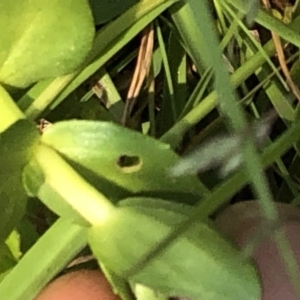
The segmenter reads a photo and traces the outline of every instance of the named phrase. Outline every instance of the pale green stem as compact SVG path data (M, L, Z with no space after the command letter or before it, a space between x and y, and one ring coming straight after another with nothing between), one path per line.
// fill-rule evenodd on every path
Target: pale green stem
M85 219L90 223L94 225L104 221L109 217L115 208L107 198L86 181L56 152L52 149L41 144L37 149L35 155L38 162L44 173L45 179L48 184L54 190Z

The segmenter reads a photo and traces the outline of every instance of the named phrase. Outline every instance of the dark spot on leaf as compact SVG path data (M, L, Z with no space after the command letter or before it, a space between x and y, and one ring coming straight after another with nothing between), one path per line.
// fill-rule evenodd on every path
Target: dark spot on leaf
M137 156L133 156L123 155L119 157L117 161L117 165L121 168L123 172L127 173L131 173L136 172L141 169L142 164L142 160Z

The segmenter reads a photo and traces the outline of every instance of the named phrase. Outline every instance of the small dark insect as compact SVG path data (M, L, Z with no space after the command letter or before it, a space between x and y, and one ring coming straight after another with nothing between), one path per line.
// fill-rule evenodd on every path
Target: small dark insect
M53 124L51 123L45 119L40 119L39 124L38 123L37 127L40 131L42 133Z

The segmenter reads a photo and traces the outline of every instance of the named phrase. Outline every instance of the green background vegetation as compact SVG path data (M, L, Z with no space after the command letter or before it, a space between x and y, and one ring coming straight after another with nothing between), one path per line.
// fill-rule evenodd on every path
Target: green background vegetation
M194 0L86 1L82 0L20 1L0 0L0 84L0 291L1 299L31 299L78 254L91 249L114 288L125 299L133 299L132 291L138 283L160 292L163 297L181 295L196 299L259 299L261 291L259 277L251 260L240 263L240 252L213 226L213 216L230 203L256 198L268 223L277 225L278 217L274 201L297 205L299 201L299 169L298 142L300 138L299 97L297 86L299 82L299 4L283 1L267 10L257 1L227 0L204 1ZM282 253L291 281L299 283L298 269L285 236L279 233L274 238ZM138 293L138 299L159 299L160 295L150 293L146 288Z

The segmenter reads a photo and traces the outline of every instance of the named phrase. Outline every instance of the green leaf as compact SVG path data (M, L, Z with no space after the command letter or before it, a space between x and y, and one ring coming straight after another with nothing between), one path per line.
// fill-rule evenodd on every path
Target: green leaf
M22 217L26 204L27 196L22 186L22 170L27 162L29 161L35 145L37 144L39 135L37 130L33 124L24 119L16 122L5 131L0 134L0 167L0 205L1 209L0 214L0 244L4 241L9 234L17 224Z
M89 0L90 4L93 14L95 22L98 25L105 23L112 20L114 18L118 16L124 12L139 1L139 0L102 0L101 1L97 0Z
M62 216L69 215L73 216L76 212L75 218L81 217L89 223L99 222L99 219L105 218L114 207L106 197L102 193L98 191L81 176L54 150L44 145L39 145L36 149L34 158L29 165L29 170L25 169L24 174L24 184L30 195L37 196L48 206ZM52 195L57 196L51 199Z
M250 299L257 300L260 296L260 287L255 268L250 261L240 261L238 251L215 230L206 223L198 223L171 244L168 249L155 258L144 268L137 271L132 277L128 278L131 282L147 286L168 296L182 296L194 299L220 299L224 300L241 299L246 300ZM138 207L129 206L118 208L107 221L94 226L90 230L90 247L99 261L121 276L127 276L128 272L161 240L176 226L187 219L185 215L172 211L152 208L148 208L147 214L144 207L141 211Z
M1 246L0 244L0 274L2 274L11 269L16 265L17 261L14 257L11 251L7 245L6 244L2 244Z
M1 109L0 128L0 133L1 133L11 126L13 124L20 119L26 118L22 112L18 107L5 89L0 85L0 105Z
M68 121L57 123L50 127L42 136L42 142L55 149L64 156L79 173L98 188L111 199L117 196L112 194L112 188L117 189L122 189L127 191L127 195L123 194L123 198L132 194L154 195L163 198L168 197L183 202L196 202L206 190L201 184L195 176L189 175L178 178L168 178L167 170L177 162L179 161L179 157L171 150L169 146L149 137L109 122L79 121ZM110 189L107 187L110 183Z
M25 113L31 119L35 119L44 112L45 109L51 107L51 109L58 106L67 96L102 67L122 48L130 42L145 26L151 22L170 6L179 0L141 0L119 17L105 26L97 32L91 52L87 60L84 65L84 68L80 68L78 72L75 72L70 75L57 78L52 82L47 93L40 94L42 87L40 86L34 89L29 97L33 99L38 98L28 108ZM26 102L28 99L22 99ZM22 103L23 106L28 104Z
M41 1L37 0L28 1L20 0L13 1L7 0L0 1L0 27L2 28L0 38L1 49L0 54L0 82L13 86L20 87L25 87L36 81L49 77L54 77L69 73L75 70L82 62L91 48L94 34L94 26L87 0L66 0L62 1L56 0Z
M130 207L137 208L140 210L138 211L143 211L148 214L152 212L150 211L155 211L155 215L159 211L166 212L164 211L169 211L187 216L191 213L192 213L194 207L190 205L188 205L181 203L177 203L160 199L159 198L131 197L132 198L127 198L123 200L118 203L119 207Z
M20 235L15 229L9 236L6 240L6 244L10 250L11 254L12 254L15 261L19 260L22 254L20 248Z
M21 255L20 246L20 237L17 231L13 231L4 243L0 245L0 282L2 281L13 268L17 263Z

